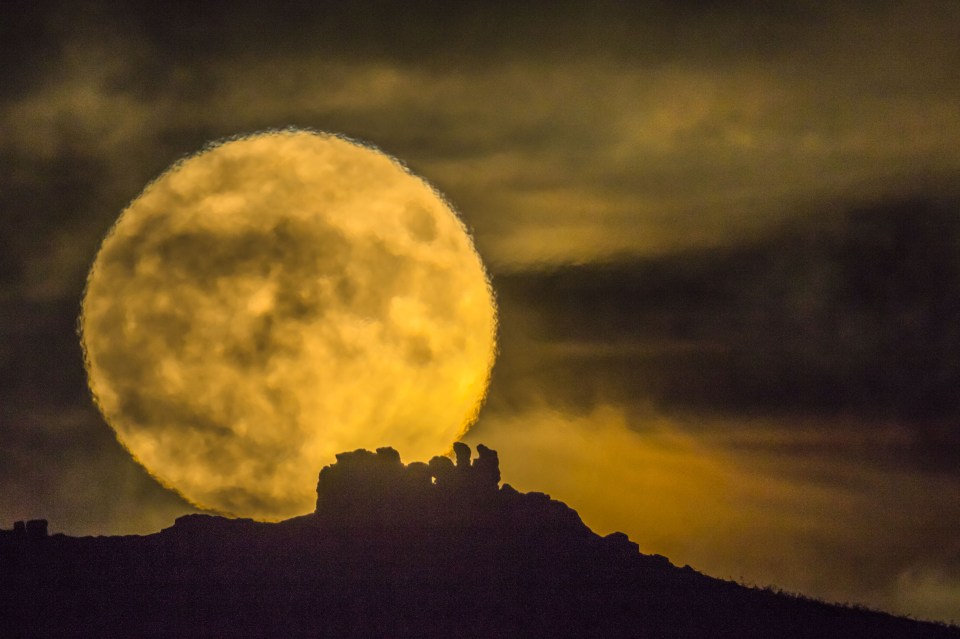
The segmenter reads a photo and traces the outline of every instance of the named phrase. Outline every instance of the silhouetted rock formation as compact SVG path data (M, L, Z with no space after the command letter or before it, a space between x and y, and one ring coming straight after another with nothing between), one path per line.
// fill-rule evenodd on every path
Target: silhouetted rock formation
M20 521L14 522L13 530L0 530L0 535L34 539L34 540L46 538L48 535L48 524L47 520L41 519L36 520Z
M959 638L959 629L810 601L709 578L687 567L678 569L662 556L643 554L622 532L600 537L588 529L573 510L542 493L521 493L500 482L496 452L480 445L472 463L468 446L455 445L456 465L446 456L405 466L392 448L343 453L319 474L317 512L275 524L202 515L186 515L159 533L140 537L73 538L62 535L45 536L46 525L32 522L0 534L0 637L128 636L147 637L216 636L255 637L728 637Z
M465 444L461 442L456 442L452 445L456 460L456 466L458 469L465 470L470 466L471 453L469 447Z
M488 485L497 486L500 481L499 459L496 451L488 448L482 444L478 444L477 451L479 456L473 465L473 470L479 483L483 485Z
M374 453L364 450L336 454L336 463L321 470L318 478L316 513L330 523L352 526L381 525L429 526L448 525L458 518L478 516L477 505L496 498L500 481L499 463L496 452L482 445L478 446L478 458L471 463L471 452L468 446L459 442L454 445L456 465L447 457L435 456L429 464L417 463L402 465L398 451L391 448L380 448Z

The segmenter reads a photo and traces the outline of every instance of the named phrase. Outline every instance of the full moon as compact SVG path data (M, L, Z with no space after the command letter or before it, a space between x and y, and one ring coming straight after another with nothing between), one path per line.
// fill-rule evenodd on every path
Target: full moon
M88 277L79 321L89 383L97 405L127 451L161 482L201 508L263 520L279 520L314 510L317 472L341 451L393 445L407 460L425 460L448 451L474 421L484 398L496 349L496 309L488 277L464 225L439 193L387 154L336 135L292 130L257 134L214 145L168 169L125 209L101 246Z

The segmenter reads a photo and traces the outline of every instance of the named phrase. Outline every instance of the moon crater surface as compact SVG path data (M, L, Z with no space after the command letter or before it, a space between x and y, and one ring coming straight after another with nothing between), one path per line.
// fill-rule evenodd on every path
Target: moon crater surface
M174 165L127 207L104 241L88 277L80 323L89 383L99 408L128 451L158 479L200 507L265 520L278 520L313 510L317 472L340 451L393 445L407 458L424 460L447 451L474 421L485 394L496 349L496 309L488 277L466 229L451 207L430 185L381 152L334 135L303 131L262 133L222 143Z

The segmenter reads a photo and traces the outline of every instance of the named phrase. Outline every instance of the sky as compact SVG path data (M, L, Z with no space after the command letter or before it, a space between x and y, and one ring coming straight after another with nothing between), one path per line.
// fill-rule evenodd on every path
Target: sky
M90 400L75 326L86 276L104 234L127 204L169 165L217 139L286 125L335 132L376 145L434 184L460 212L491 275L500 310L500 350L486 404L465 440L499 450L504 482L566 501L598 532L624 531L646 551L712 575L932 619L960 621L960 226L960 5L952 1L724 3L531 2L517 8L478 2L237 3L231 12L179 1L117 10L106 3L6 2L0 22L0 452L0 527L22 518L46 517L54 530L75 534L150 533L193 508L157 483L122 449Z

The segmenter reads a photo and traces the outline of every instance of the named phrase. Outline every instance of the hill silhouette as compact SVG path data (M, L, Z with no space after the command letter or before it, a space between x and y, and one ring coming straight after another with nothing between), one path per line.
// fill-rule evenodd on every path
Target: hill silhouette
M480 444L476 460L467 445L455 444L456 463L445 457L404 465L393 448L343 453L319 474L317 512L276 524L204 515L186 515L159 533L143 536L79 538L48 534L46 521L20 522L0 535L0 636L7 637L653 637L818 637L960 638L960 629L800 598L711 578L689 568L675 567L663 556L643 554L622 532L602 537L592 532L571 508L541 493L522 493L501 483L497 453Z

